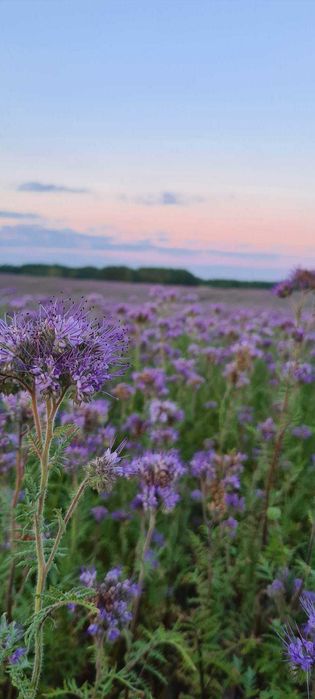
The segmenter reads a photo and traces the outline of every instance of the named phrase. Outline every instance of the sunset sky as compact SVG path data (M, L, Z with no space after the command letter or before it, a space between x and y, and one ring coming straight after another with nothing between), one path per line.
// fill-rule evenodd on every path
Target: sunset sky
M297 264L315 266L315 1L305 0L0 0L0 96L0 219L1 263L44 262L84 265L127 264L131 266L165 266L186 268L203 277L227 277L271 280L281 278Z

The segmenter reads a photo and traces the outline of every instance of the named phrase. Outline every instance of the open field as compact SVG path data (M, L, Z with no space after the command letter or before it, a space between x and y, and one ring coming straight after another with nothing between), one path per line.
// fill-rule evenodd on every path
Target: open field
M1 276L2 310L14 310L17 315L0 324L0 603L4 614L0 627L0 694L4 699L48 697L99 699L299 699L314 691L309 672L315 662L314 496L315 484L315 344L314 318L306 302L306 292L294 296L294 307L265 291L222 290L160 287L153 292L145 285ZM49 303L44 299L61 291L65 300ZM88 307L70 301L86 297Z
M148 294L153 285L146 284L131 284L123 282L102 282L90 280L70 280L59 278L24 276L5 274L0 274L0 289L2 293L9 291L10 295L19 294L54 295L62 291L66 294L78 296L97 293L104 295L111 303L122 302L140 303L148 299ZM286 305L286 301L278 299L268 290L219 289L204 287L175 287L179 292L179 301L190 295L195 295L197 300L203 303L222 303L237 306L253 306L263 308L274 308L283 309Z

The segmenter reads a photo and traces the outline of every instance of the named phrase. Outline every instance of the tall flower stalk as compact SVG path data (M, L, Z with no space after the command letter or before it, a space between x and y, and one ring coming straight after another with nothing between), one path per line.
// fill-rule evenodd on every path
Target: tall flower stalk
M88 465L85 477L77 489L63 518L59 519L58 529L50 551L46 554L45 537L46 531L45 504L48 491L51 468L50 456L56 416L66 395L79 403L89 401L96 391L100 390L113 373L113 368L116 364L116 374L121 373L121 351L125 349L125 336L122 328L90 319L84 305L67 305L53 300L47 307L40 306L37 312L17 314L0 321L0 388L3 393L15 393L23 388L30 396L36 436L32 442L39 461L39 487L34 505L33 526L36 555L36 585L34 595L34 619L42 612L48 575L57 554L60 542L68 524L88 484L94 487L108 488L114 481L113 467L119 460L119 456L107 455ZM31 683L35 698L39 687L43 661L43 625L37 623L34 640L34 659ZM45 418L41 419L39 405L45 403Z

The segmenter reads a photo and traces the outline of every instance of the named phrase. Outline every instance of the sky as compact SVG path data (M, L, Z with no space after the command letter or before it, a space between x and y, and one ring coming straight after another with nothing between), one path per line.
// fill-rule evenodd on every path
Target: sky
M33 262L64 263L72 266L126 264L132 266L160 266L185 268L202 277L278 280L298 265L315 266L315 4L314 0L81 0L0 0L0 264Z

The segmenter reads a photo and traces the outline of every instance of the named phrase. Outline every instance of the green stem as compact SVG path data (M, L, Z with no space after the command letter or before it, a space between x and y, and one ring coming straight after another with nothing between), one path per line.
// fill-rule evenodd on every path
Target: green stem
M131 634L134 635L137 625L140 606L141 597L142 593L145 574L145 563L146 555L150 547L155 526L156 514L154 510L150 509L148 529L145 538L143 546L142 551L140 562L140 569L137 583L138 585L138 592L135 604L132 622L131 625Z
M16 473L15 486L11 506L11 524L10 531L11 529L10 542L12 559L9 572L6 599L7 618L10 622L12 619L13 592L15 569L15 562L14 553L17 535L17 527L15 514L15 510L18 503L19 496L23 480L24 472L24 468L22 450L22 441L23 437L21 424L19 424L18 439L18 448L16 456Z
M53 435L54 421L57 408L49 397L46 401L46 427L45 440L41 452L40 464L41 472L39 493L36 511L34 517L34 528L36 549L37 567L37 580L35 594L34 614L38 614L42 608L42 600L46 582L46 563L45 559L43 535L44 523L44 508L49 476L49 455ZM34 690L34 698L36 695L41 673L43 657L43 631L40 627L35 636L35 653L32 677L32 686ZM38 413L36 397L32 395L32 403L34 418L38 439L41 440L41 428Z
M96 699L97 695L97 691L102 678L104 659L104 653L103 638L101 637L95 639L95 667L96 671L94 688L93 695L93 699Z
M231 387L227 386L221 402L219 413L219 448L222 452L224 444L225 436L227 432L227 420L229 405L229 400L231 392Z
M77 539L77 519L76 514L73 514L71 522L70 533L70 552L72 555L75 551ZM75 471L72 476L73 488L74 492L76 492L78 487L78 475L76 471Z
M207 502L206 485L205 480L201 479L202 508L203 522L206 530L207 536L207 546L208 550L207 563L207 568L208 582L210 587L212 581L211 558L211 548L212 544L211 537L211 526L208 518L207 511Z
M57 552L59 545L68 523L76 509L79 502L87 486L88 482L88 476L81 483L70 504L63 520L59 525L58 531L50 554L47 560L45 568L46 574L47 575L51 567Z
M266 546L268 538L268 512L274 479L281 453L283 442L288 426L288 421L286 415L288 410L289 398L289 385L287 384L281 415L282 424L278 433L275 443L273 454L268 471L265 489L265 498L263 516L262 539L262 547Z

